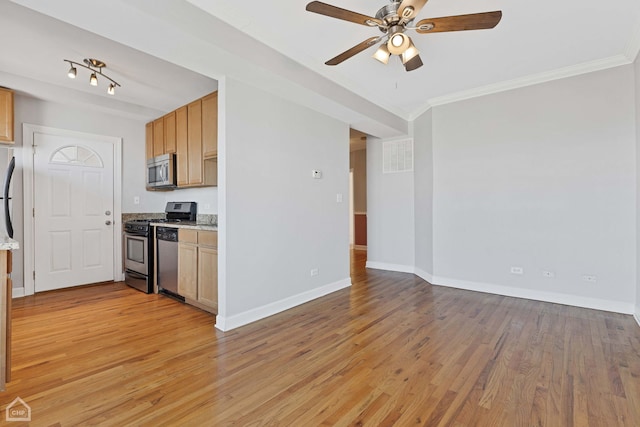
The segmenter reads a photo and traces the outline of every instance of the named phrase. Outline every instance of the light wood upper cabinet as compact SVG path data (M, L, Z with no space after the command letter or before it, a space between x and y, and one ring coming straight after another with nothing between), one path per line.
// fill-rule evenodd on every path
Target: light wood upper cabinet
M148 122L150 123L147 123L145 128L146 134L146 158L147 160L154 157L154 147L153 128L154 130L153 122Z
M148 124L146 129L147 159L156 156L168 153L176 153L176 183L179 188L217 186L217 142L218 120L218 94L214 92L174 111Z
M163 120L164 128L164 153L176 153L176 112L174 111L164 116Z
M217 157L217 142L218 120L218 92L215 92L202 98L202 129L203 155L204 159L215 157Z
M11 90L0 88L0 142L10 143L14 143L14 96Z
M153 138L154 156L159 156L165 153L164 140L164 118L158 118L153 123Z
M202 160L202 103L200 99L187 105L188 113L188 177L189 185L199 185L203 183Z
M188 119L187 106L183 106L176 110L176 163L177 185L180 186L185 186L189 184L188 167L188 124L187 126Z

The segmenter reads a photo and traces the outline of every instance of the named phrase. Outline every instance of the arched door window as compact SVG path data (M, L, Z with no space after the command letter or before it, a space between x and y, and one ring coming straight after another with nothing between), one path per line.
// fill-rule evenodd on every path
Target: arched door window
M51 157L49 162L53 164L63 164L99 168L104 168L103 162L99 155L94 151L87 147L79 145L70 145L68 146L61 147L52 153Z

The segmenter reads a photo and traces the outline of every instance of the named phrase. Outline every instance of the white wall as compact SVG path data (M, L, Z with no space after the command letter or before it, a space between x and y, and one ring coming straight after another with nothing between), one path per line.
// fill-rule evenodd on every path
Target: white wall
M382 158L383 152L383 141L377 138L369 137L367 141L367 240L367 267L409 272L414 272L415 258L414 243L415 239L414 216L414 172L404 172L383 174Z
M437 283L630 313L635 296L636 278L636 159L634 121L633 65L617 68L501 93L438 107L433 112L434 182L434 279ZM524 275L509 274L512 266L523 267ZM597 276L597 283L583 281L584 274ZM555 278L543 278L543 270L554 272Z
M636 269L640 264L640 186L640 101L640 54L634 63L635 79L635 101L636 123L636 175L637 179L636 184L636 261ZM636 288L635 311L635 317L640 325L640 274L636 273Z
M216 327L227 330L270 315L346 286L350 286L348 201L349 191L349 126L338 121L243 83L227 78L221 85L220 107L222 111L219 154L221 185L219 218L221 245L225 252L220 258L220 304ZM312 179L313 169L322 170L322 179ZM310 269L318 269L319 274L311 278ZM343 203L335 202L338 193L343 195Z
M430 281L433 270L433 151L432 128L432 111L430 110L413 121L414 145L414 163L415 235L415 261L416 273L426 280Z

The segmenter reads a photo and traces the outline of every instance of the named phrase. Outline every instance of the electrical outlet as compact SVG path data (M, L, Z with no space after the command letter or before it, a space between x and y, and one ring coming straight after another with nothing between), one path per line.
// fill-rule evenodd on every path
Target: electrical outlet
M582 277L583 281L594 283L597 281L597 277L593 275L583 275Z
M322 177L322 171L318 170L312 170L312 177L315 179L321 179Z
M315 269L311 269L310 273L311 277L316 276L319 274L319 269L317 268L313 268Z
M338 203L342 203L343 201L343 194L339 193L337 193L336 196L336 202Z
M511 274L522 275L523 275L523 268L521 267L516 267L512 266L510 270Z
M555 277L555 273L551 271L543 271L542 274L542 276L547 278L551 278Z

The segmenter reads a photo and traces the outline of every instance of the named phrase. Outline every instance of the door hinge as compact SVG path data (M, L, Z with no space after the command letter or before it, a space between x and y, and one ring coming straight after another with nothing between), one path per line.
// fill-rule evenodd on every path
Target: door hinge
M35 282L36 275L35 271L33 271L33 279Z
M33 208L32 212L32 216L35 217L35 208Z

